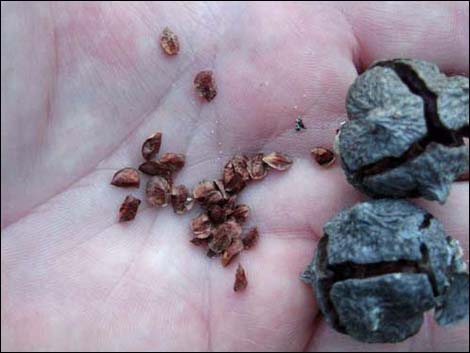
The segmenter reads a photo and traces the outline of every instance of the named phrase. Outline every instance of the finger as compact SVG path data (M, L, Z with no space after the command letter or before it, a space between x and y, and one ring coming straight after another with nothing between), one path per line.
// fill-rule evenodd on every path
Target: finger
M358 60L362 65L367 66L374 60L397 57L406 57L417 58L434 62L444 71L462 74L463 72L468 74L469 64L469 6L468 2L371 2L358 4L354 2L341 3L340 7L348 19L356 36L358 44Z

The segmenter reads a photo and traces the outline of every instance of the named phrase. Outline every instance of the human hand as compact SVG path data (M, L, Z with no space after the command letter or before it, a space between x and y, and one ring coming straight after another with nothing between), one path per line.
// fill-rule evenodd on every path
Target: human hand
M314 165L308 153L313 146L331 146L336 129L346 116L344 103L347 89L360 70L376 59L402 57L418 58L437 63L443 71L469 75L469 3L248 3L142 3L2 3L2 193L1 300L2 350L288 350L337 351L468 350L468 323L448 328L437 327L429 315L418 335L396 345L367 345L331 330L320 317L311 289L298 279L311 258L324 223L341 209L363 199L347 182L338 163L327 170ZM140 165L140 144L151 132L163 131L162 152L185 152L187 163L175 181L191 187L201 180L219 177L223 165L233 154L276 150L294 157L294 166L285 173L271 173L261 182L253 182L241 194L240 201L251 206L250 222L258 227L261 236L255 248L240 254L227 269L189 242L189 221L198 211L178 217L169 209L153 209L143 202L135 220L127 224L117 223L117 209L128 192L143 199L142 191L121 189L108 185L113 173L123 167ZM458 239L468 257L468 183L455 183L446 205L418 201L442 220L449 234ZM210 103L199 101L191 84L196 72L212 68L218 87L218 96ZM175 57L165 57L158 44L159 33L167 25L179 35L182 51ZM232 288L237 261L245 266L249 283L245 292L234 293ZM294 131L295 118L301 113L307 129L300 133Z

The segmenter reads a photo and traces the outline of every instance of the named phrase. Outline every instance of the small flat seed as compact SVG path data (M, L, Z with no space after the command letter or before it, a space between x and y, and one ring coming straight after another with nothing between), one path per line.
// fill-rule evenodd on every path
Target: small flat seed
M122 187L139 187L140 185L140 178L139 174L137 170L133 168L123 168L115 173L112 179L111 184L115 186Z
M180 47L178 37L176 34L167 27L165 27L162 32L160 39L160 44L162 48L166 54L172 56L178 54Z
M234 286L233 288L235 292L241 291L245 289L246 288L248 283L247 280L245 271L241 264L238 264L237 270L236 270Z
M141 149L142 155L145 160L149 160L155 157L155 156L159 151L161 146L162 138L162 133L158 132L155 132L155 133L147 138L144 142Z
M331 165L335 162L336 158L335 153L332 151L328 149L321 147L317 147L311 150L311 154L312 156L319 165L326 167Z
M127 195L125 199L120 207L119 212L119 222L123 222L130 221L134 219L138 210L138 208L141 202L140 200L136 198L131 195Z
M254 246L257 241L259 237L259 233L257 229L257 227L254 227L250 229L242 239L243 245L244 245L244 249L249 249Z
M207 71L202 71L197 74L194 80L194 85L196 90L200 96L209 102L214 99L217 94L217 90L215 82L212 71L206 70Z
M272 168L277 170L280 171L284 171L290 168L293 162L290 158L285 155L282 154L277 152L273 152L263 157L263 162L265 163Z

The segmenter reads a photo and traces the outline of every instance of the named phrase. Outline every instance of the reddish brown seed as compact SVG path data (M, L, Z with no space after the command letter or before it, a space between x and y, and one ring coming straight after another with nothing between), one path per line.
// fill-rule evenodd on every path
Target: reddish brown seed
M230 216L235 219L235 220L238 224L242 224L245 223L248 217L249 213L249 208L247 205L243 204L238 204L233 210L233 211Z
M268 172L268 168L263 161L264 154L260 153L261 154L257 154L248 160L248 170L250 177L254 180L258 180L262 179L266 176Z
M245 236L242 238L243 246L244 244L244 249L249 249L254 246L257 241L259 237L259 233L257 229L257 227L252 227L254 228L249 229Z
M192 238L190 242L196 246L207 245L208 241L208 238L203 239L199 238Z
M223 197L221 193L219 191L215 190L208 193L204 201L204 205L207 207L209 207L211 205L219 203L223 201Z
M321 147L316 147L310 151L312 156L319 165L326 167L331 165L335 162L336 158L335 153L332 151L328 149Z
M172 56L178 54L180 46L179 45L179 41L177 35L167 27L165 27L162 32L160 39L160 44L162 48L166 54Z
M165 168L171 171L172 172L176 172L180 170L184 167L185 163L185 157L183 154L171 153L164 153L159 160L159 163Z
M150 160L152 161L146 161L142 163L139 167L139 170L145 174L154 176L156 175L163 176L167 176L171 174L171 171L167 165L164 165L158 161Z
M147 138L144 142L141 149L142 155L145 160L149 160L153 158L159 152L161 144L162 138L162 133L158 132L155 132L155 133Z
M244 248L244 246L242 241L239 237L235 237L229 247L225 250L221 258L221 262L224 267L226 267L236 255L238 255Z
M213 237L209 244L209 249L218 254L222 253L231 243L234 238L240 236L242 231L240 225L233 221L226 221L226 222L216 227L213 233Z
M194 80L194 85L196 90L200 96L208 101L208 102L215 98L217 94L217 90L215 82L212 71L206 70L208 71L202 71L197 74Z
M272 168L277 170L280 171L284 171L290 168L293 162L290 158L285 155L282 154L277 152L273 152L263 157L263 162L265 163Z
M123 168L115 173L112 179L111 184L116 186L123 187L139 187L140 185L140 178L139 174L137 170L133 168Z
M233 164L231 159L225 166L223 172L223 180L224 186L226 191L233 193L237 193L241 191L245 187L246 183L243 179L242 175L236 172Z
M119 212L119 222L124 222L129 221L134 219L138 210L138 208L141 202L140 200L136 198L131 195L127 195L120 207Z
M155 206L163 207L167 206L170 192L170 185L164 177L159 176L155 176L150 178L147 184L146 189L146 200L150 205Z
M187 188L183 185L179 185L177 186L173 186L171 192L171 201L174 212L178 214L182 214L188 211L192 208L193 204L193 199L189 196L189 192Z
M191 229L196 238L202 239L206 239L207 238L211 235L212 231L212 225L207 214L200 214L199 216L191 220Z
M225 189L225 187L223 183L223 180L214 180L214 183L216 187L216 189L218 189L222 195L223 199L227 200L229 197Z
M248 182L251 178L248 169L248 162L249 160L247 156L243 155L236 155L232 158L232 162L233 168L235 173L240 175L242 178L244 182Z
M245 289L246 288L248 283L247 280L245 271L241 264L238 264L237 270L236 270L234 286L233 288L235 292L237 292Z
M208 215L210 219L213 223L217 224L221 223L225 221L225 210L219 205L212 205L208 210Z
M215 190L215 186L213 181L202 181L193 189L193 193L192 194L194 199L200 202L204 202L206 198L209 193Z

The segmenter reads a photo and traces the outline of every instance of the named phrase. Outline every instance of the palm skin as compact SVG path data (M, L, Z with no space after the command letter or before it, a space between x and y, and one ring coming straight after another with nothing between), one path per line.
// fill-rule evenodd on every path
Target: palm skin
M358 3L268 4L218 3L164 4L50 4L2 3L2 195L1 300L2 350L350 350L355 351L468 350L468 324L439 329L428 316L419 335L397 345L365 345L332 331L322 320L311 291L298 277L310 260L324 222L340 210L364 198L347 183L339 165L328 169L319 168L310 160L309 151L315 145L331 145L336 128L345 118L344 97L359 68L379 58L416 57L436 62L444 71L468 74L469 4L373 4ZM185 152L188 162L175 181L193 187L199 180L219 177L224 162L236 152L283 151L296 159L293 167L285 173L271 173L266 179L248 185L239 199L251 207L250 223L259 227L261 238L256 247L241 254L228 268L222 268L218 260L205 257L203 251L189 243L189 221L198 211L178 217L169 209L154 209L143 203L135 221L125 224L117 223L117 208L128 192L142 198L142 189L125 190L108 185L115 170L140 164L139 148L145 137L156 130L163 131L162 152ZM418 201L442 220L450 234L458 239L468 255L468 183L456 183L446 205ZM211 103L200 101L192 90L192 79L198 71L209 68L215 72L219 94ZM180 36L182 50L177 57L165 57L158 45L158 34L166 24ZM232 292L236 263L243 263L250 283L243 293ZM294 129L296 115L302 114L307 130L297 134Z

